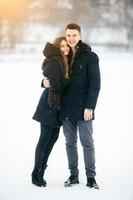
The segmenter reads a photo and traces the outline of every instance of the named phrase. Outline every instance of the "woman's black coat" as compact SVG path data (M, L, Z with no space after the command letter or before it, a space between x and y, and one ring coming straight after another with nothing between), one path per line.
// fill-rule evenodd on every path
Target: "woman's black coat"
M68 87L64 90L61 110L61 114L60 116L61 120L65 119L69 119L71 121L75 122L78 120L83 120L84 118L84 109L86 108L95 109L99 92L100 88L100 78L99 63L99 59L96 53L92 52L90 47L86 44L81 41L80 40L77 46L77 52L75 57L72 63L72 69L73 73Z
M58 93L59 91L60 93L62 92L62 88L65 81L67 82L67 80L63 80L62 75L62 70L60 70L64 67L62 66L60 61L62 58L60 51L51 44L49 43L47 43L44 49L43 53L46 58L43 63L43 72L44 76L48 77L52 89ZM59 114L59 110L48 105L48 98L49 88L45 88L41 96L37 107L35 112L33 116L33 119L37 121L43 123L41 124L52 126L50 127L55 127L60 125Z

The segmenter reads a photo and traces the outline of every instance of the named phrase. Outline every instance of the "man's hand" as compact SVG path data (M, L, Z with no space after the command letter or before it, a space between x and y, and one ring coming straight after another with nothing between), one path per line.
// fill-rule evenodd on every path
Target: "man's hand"
M50 87L50 83L48 78L46 77L44 77L43 82L43 86L44 84L45 88L49 88Z
M91 120L93 116L93 111L94 110L90 109L85 108L84 113L84 120L87 121Z

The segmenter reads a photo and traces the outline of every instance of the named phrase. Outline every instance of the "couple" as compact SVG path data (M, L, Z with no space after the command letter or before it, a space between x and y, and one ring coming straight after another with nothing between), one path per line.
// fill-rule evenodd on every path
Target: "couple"
M91 47L81 41L81 29L79 25L72 23L66 26L65 33L65 37L56 38L53 44L47 43L43 52L46 58L42 65L43 74L45 77L41 85L45 87L45 89L42 94L38 105L33 117L33 119L40 122L41 132L35 153L35 164L32 173L32 183L36 185L45 187L47 184L43 178L47 163L48 158L53 147L58 138L59 134L60 126L63 125L63 130L66 141L66 150L68 159L68 163L70 171L70 176L66 182L65 180L64 186L68 187L79 183L78 157L77 148L77 128L78 128L80 140L83 147L84 158L87 181L87 187L99 189L95 179L96 172L95 169L95 154L94 143L92 135L93 131L92 122L94 118L94 113L100 88L100 81L99 60L97 55L91 51Z

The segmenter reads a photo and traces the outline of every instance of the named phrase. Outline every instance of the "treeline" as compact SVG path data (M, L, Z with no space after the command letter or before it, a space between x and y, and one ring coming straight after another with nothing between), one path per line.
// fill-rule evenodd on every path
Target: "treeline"
M51 1L47 0L11 0L13 1L5 0L0 0L0 46L3 47L14 48L17 42L18 43L24 42L24 36L23 38L25 27L32 23L39 23L43 25L43 26L48 24L56 26L64 27L64 24L71 22L79 23L83 27L92 29L96 27L111 27L115 28L122 27L127 30L127 36L129 40L133 41L133 0L82 0L84 1L78 0L55 0Z

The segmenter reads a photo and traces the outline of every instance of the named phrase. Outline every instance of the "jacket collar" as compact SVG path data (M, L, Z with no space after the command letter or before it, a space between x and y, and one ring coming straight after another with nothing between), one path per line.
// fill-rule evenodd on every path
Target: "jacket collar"
M83 40L79 40L79 41L76 47L78 49L76 50L82 52L87 51L91 51L91 49L90 45L89 45L85 43L81 41Z

